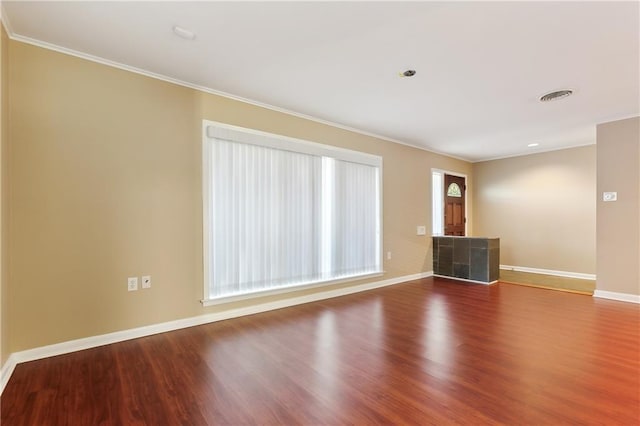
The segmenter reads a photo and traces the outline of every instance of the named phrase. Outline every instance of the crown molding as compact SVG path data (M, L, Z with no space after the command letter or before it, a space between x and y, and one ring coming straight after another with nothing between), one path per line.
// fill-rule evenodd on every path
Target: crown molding
M236 95L163 75L146 70L96 56L18 34L13 31L2 6L2 20L8 35L11 40L20 42L97 63L148 77L184 87L190 88L201 92L218 96L303 119L354 133L378 139L383 141L411 147L423 151L470 163L469 159L448 154L375 133L309 115Z
M521 157L534 155L552 152L583 147L596 145L596 142L587 142L587 143L571 145L571 146L558 147L545 149L539 149L534 152L530 152L518 154L507 155L477 160L469 161L471 160L465 160L474 163L479 163L500 160Z

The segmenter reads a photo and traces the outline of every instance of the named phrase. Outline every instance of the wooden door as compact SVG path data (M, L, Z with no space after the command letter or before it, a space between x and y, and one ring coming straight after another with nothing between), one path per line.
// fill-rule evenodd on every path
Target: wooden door
M445 202L444 235L461 236L465 235L466 214L465 211L465 196L466 186L464 177L454 176L445 174L444 197Z

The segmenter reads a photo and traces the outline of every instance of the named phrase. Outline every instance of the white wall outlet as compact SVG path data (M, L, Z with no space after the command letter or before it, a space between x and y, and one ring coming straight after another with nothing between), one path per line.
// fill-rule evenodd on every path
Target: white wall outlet
M138 278L136 277L129 277L128 280L128 291L137 291L138 289Z
M145 276L142 276L141 279L142 284L142 288L145 289L151 288L151 276L149 275Z
M426 226L417 226L417 235L422 236L422 235L426 235Z
M603 200L604 202L608 202L617 201L617 192L603 192Z
M387 251L387 257L386 255L387 260L391 260L392 257L391 252L392 251Z

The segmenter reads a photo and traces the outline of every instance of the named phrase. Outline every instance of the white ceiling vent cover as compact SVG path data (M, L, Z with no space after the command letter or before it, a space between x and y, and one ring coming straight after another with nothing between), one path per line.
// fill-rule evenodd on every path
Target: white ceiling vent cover
M548 93L540 97L540 101L543 102L547 102L555 100L557 100L568 97L568 96L572 95L573 91L571 90L558 90L560 91L556 91Z

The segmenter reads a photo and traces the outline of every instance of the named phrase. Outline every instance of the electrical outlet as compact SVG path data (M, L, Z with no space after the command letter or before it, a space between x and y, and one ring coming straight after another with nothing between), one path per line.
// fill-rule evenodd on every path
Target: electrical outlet
M617 192L603 192L603 200L604 202L608 202L617 201Z
M417 226L417 235L421 236L426 235L426 226Z
M392 256L391 251L387 251L387 260L391 260Z
M149 275L145 276L142 276L141 279L142 284L142 288L145 289L151 288L151 276Z
M128 291L137 291L138 289L138 278L136 277L129 277L128 280Z

